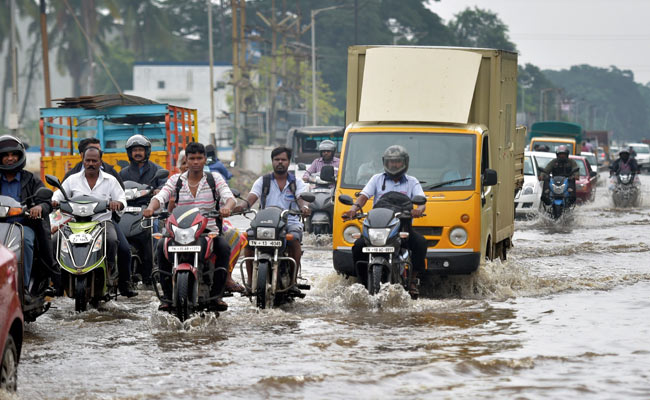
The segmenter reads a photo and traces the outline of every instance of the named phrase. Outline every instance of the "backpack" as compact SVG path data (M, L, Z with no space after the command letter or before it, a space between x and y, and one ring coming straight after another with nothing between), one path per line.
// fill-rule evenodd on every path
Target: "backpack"
M266 199L270 190L271 181L273 178L273 174L272 172L263 176L263 183L262 192L260 200L261 209L264 209L266 205ZM296 179L293 174L289 173L288 176L288 182L289 188L294 197L296 197Z

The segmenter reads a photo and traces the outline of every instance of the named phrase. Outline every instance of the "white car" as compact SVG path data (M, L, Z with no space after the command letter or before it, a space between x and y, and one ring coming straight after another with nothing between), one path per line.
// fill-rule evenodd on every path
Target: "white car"
M650 145L643 143L629 143L621 148L632 148L636 154L635 158L640 169L643 170L650 171Z
M555 155L551 153L529 152L525 152L524 157L524 183L522 188L517 194L515 198L515 210L516 216L524 216L536 213L539 211L541 204L541 198L543 183L539 181L538 176L539 176L537 163L533 155L536 154L551 154L554 159Z

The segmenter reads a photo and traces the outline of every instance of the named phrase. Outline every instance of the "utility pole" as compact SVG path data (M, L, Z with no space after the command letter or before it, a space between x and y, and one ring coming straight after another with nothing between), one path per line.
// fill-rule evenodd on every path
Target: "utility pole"
M40 0L40 24L42 39L42 54L43 70L45 93L45 106L49 108L51 107L51 92L50 85L49 62L49 49L47 28L45 0Z
M242 10L245 6L245 0L231 0L232 18L232 44L233 54L232 59L233 67L232 82L234 94L234 107L233 128L234 150L234 158L238 164L241 160L243 152L239 129L240 99L241 70L240 57L240 35L238 25L242 25L241 31L243 34L243 26L245 22ZM241 48L241 53L245 50Z
M208 27L209 61L209 80L210 102L210 135L209 140L217 149L216 136L216 123L215 118L214 95L214 86L213 45L212 16L212 5L211 0L207 0L208 16Z
M13 135L16 136L18 128L18 115L17 111L18 105L18 88L17 65L16 26L15 20L16 12L16 7L15 0L11 0L10 7L10 26L11 32L10 37L11 39L10 48L12 64L12 95L11 112L10 112L8 128L11 130Z

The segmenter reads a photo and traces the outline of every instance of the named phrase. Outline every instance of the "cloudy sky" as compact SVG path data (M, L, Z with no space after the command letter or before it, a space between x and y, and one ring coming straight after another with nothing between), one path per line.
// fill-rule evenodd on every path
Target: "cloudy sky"
M510 40L516 44L520 54L519 63L532 63L543 69L565 69L573 65L584 64L601 67L615 66L620 69L632 70L636 81L643 84L650 83L650 0L442 0L438 2L431 2L429 8L446 21L465 8L477 6L495 12L509 28Z

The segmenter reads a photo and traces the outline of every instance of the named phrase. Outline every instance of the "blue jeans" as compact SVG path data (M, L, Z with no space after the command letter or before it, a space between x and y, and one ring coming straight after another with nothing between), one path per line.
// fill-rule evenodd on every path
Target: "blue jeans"
M28 287L30 279L33 262L34 244L35 238L35 234L33 230L27 226L23 226L24 246L24 286Z

